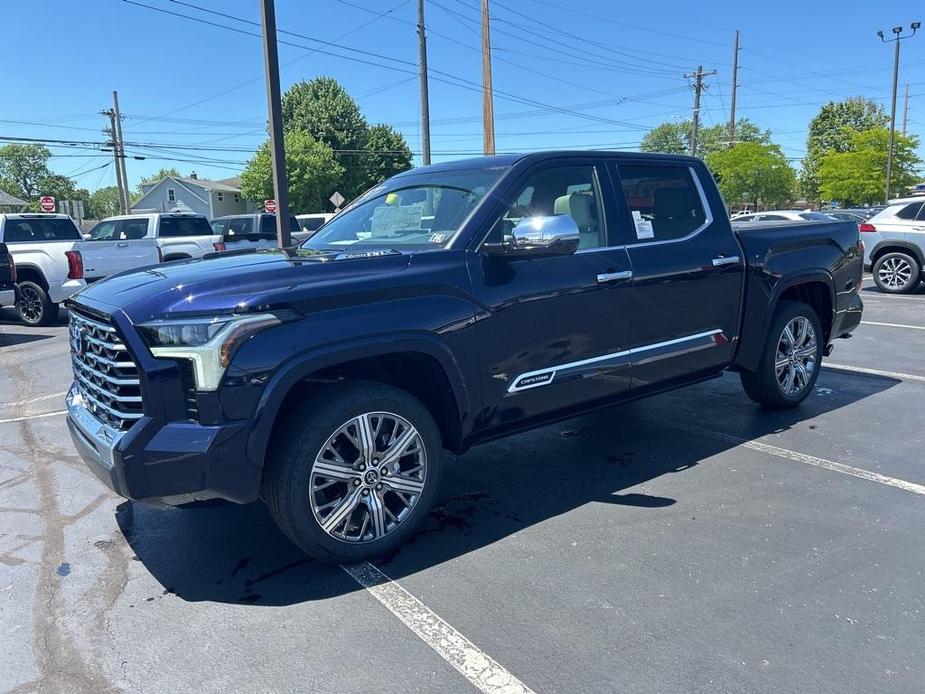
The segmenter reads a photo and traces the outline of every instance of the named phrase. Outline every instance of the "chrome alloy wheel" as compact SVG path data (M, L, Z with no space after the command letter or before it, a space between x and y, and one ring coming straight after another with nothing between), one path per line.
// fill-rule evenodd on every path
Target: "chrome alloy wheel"
M17 305L17 307L24 321L31 323L37 322L42 319L43 309L43 304L42 299L37 290L29 285L20 287L20 300Z
M817 366L817 338L812 322L804 316L797 316L787 323L778 341L775 359L775 368L777 381L782 393L788 396L798 395L809 383Z
M427 470L427 457L422 437L412 424L399 415L383 412L371 412L357 416L339 427L323 445L313 464L310 477L310 502L315 519L326 533L337 540L355 543L378 540L394 530L406 519L419 499L424 488Z
M912 279L913 269L909 263L904 259L900 257L892 257L885 260L880 266L878 270L878 278L883 285L891 289L903 289Z

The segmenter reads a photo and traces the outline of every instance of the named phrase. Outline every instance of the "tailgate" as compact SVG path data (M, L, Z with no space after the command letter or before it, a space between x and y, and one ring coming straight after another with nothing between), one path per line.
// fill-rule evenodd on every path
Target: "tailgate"
M270 235L262 233L254 233L250 234L225 234L223 238L227 251L233 250L252 249L275 248L277 247L275 235Z
M85 280L91 281L129 270L160 263L160 256L156 242L152 239L136 239L134 240L90 241L77 242L77 247L81 254L83 261Z

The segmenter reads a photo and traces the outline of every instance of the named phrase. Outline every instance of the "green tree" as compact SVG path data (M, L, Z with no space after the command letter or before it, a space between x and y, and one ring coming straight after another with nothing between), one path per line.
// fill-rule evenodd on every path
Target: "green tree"
M807 153L803 163L803 170L800 181L803 194L807 199L814 200L818 199L820 192L819 168L822 158L829 153L847 152L853 135L866 130L885 127L889 121L881 106L875 102L861 97L853 97L842 101L826 103L810 123L807 141Z
M883 127L852 133L846 152L831 151L821 157L817 168L818 190L824 200L836 200L846 205L871 204L884 201L885 175L889 142L889 131ZM918 179L915 168L922 163L916 154L919 139L896 132L891 183L892 189L891 194L896 194L906 186L914 184Z
M371 187L398 173L412 168L412 153L403 136L387 124L378 124L369 128L366 146L365 165L366 173L363 189Z
M690 154L690 138L692 130L692 121L663 123L647 133L641 142L640 150L646 152L659 152L675 154ZM698 147L697 156L707 158L711 153L728 148L728 126L722 123L707 127L701 127L698 132ZM770 143L771 132L763 129L747 118L736 120L735 135L735 142L751 142Z
M329 146L312 138L307 132L291 131L284 135L288 181L289 204L293 213L316 212L326 209L329 205L328 198L333 193L345 170L337 161ZM246 198L257 201L275 197L274 193L269 142L264 142L241 175L241 191Z
M39 181L43 176L49 175L48 162L51 156L49 149L43 145L33 144L10 144L0 148L0 179L4 180L5 189L15 183L16 189L6 191L11 194L31 200L41 193L38 187Z
M746 201L756 206L775 207L787 202L792 198L796 180L796 173L777 145L758 142L740 142L731 147L711 153L707 158L707 164L714 173L721 192L729 205Z
M366 173L359 152L365 151L368 139L368 124L355 101L335 79L328 77L321 77L308 81L304 81L291 86L282 97L282 108L285 133L305 132L313 139L328 146L344 171L342 178L338 183L339 191L349 200L364 191L366 182Z
M118 189L116 186L108 186L94 191L90 196L89 203L85 205L85 214L88 219L100 219L119 214L120 208Z
M162 168L156 173L146 177L141 178L137 187L138 194L142 193L142 184L155 183L168 176L176 177L180 177L181 175L176 168L171 167L169 168Z

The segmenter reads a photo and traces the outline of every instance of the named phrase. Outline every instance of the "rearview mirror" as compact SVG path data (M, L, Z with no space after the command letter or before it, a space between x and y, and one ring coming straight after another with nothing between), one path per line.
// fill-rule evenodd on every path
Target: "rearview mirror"
M578 226L570 215L562 215L526 217L517 222L504 242L484 245L484 250L494 255L519 256L570 255L579 248L580 234Z

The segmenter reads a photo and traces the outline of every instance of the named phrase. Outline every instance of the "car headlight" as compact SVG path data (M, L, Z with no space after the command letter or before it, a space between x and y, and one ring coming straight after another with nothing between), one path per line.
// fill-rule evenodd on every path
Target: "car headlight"
M137 327L155 358L181 358L192 361L197 390L216 390L238 347L251 336L260 331L284 323L288 314L263 313L259 314L233 315L210 318L169 319L142 324Z

